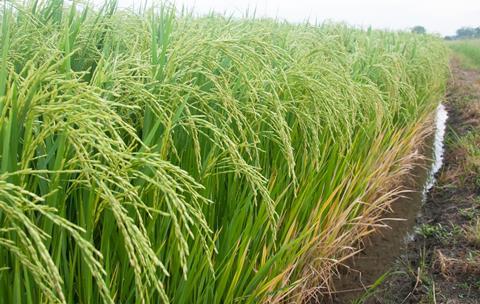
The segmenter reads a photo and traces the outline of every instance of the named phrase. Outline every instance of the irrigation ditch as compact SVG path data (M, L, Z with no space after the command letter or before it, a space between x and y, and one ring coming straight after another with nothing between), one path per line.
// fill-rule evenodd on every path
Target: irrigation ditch
M320 303L376 303L380 304L403 303L478 303L480 296L479 274L480 266L478 255L478 235L472 235L472 222L478 224L478 197L479 191L474 169L467 167L475 165L462 144L471 134L480 130L480 72L462 68L457 60L452 61L452 75L445 103L440 105L436 112L435 131L425 142L422 154L433 156L416 164L411 174L415 178L407 182L406 188L412 189L392 203L392 211L383 222L389 227L382 227L364 241L365 248L357 255L339 268L339 275L334 284L336 289L331 295L322 297ZM473 151L478 151L478 140L473 139Z
M401 251L404 250L413 230L422 205L426 199L426 195L435 182L435 175L442 166L444 147L443 143L448 114L444 105L440 104L435 112L435 116L432 120L434 127L430 135L426 137L424 143L419 149L420 156L416 161L409 175L405 180L403 186L405 190L391 205L391 209L382 221L383 226L365 240L363 250L339 266L338 277L334 279L335 290L331 294L322 296L320 303L348 303L360 297L380 278L387 272Z
M479 303L480 295L480 139L480 73L478 69L466 65L455 56L451 64L451 78L446 103L450 116L448 123L445 142L446 146L443 166L437 175L437 181L427 195L427 200L422 206L421 212L417 219L416 232L391 270L391 274L365 303L430 303L475 304Z

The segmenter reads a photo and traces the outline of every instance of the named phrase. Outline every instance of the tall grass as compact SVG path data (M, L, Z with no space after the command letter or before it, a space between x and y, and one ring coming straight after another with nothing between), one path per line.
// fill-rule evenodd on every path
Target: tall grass
M430 36L376 31L361 31L342 25L295 25L267 20L238 20L217 16L196 18L167 6L143 7L138 11L118 10L113 0L96 9L76 2L69 6L61 0L4 2L1 8L0 125L1 170L0 175L0 296L5 303L65 302L70 303L249 303L304 300L315 288L326 291L336 263L354 252L351 246L371 229L398 189L398 177L404 174L417 137L423 132L424 120L434 110L443 92L446 74L446 52L441 41Z
M480 69L480 40L459 40L457 41L449 42L448 45L460 59L465 67L469 68Z

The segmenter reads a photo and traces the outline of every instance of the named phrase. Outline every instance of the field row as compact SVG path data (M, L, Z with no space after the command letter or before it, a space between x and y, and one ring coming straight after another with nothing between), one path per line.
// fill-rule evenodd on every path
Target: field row
M85 5L67 6L61 0L31 1L23 5L4 2L1 10L0 121L0 288L4 302L133 303L256 303L270 301L306 299L316 291L327 291L336 263L354 252L352 245L371 230L377 218L399 190L399 182L416 156L416 146L429 131L428 120L443 94L447 72L447 52L440 39L426 35L353 29L343 25L289 24L270 20L234 19L221 16L194 17L165 6L132 11L116 9L114 0L95 10Z

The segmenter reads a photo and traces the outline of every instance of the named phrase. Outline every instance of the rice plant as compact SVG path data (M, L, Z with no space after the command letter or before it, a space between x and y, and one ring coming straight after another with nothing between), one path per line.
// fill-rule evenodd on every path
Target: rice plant
M213 15L200 18L165 4L122 10L111 0L96 8L79 1L3 1L1 8L0 125L0 297L4 303L251 303L307 300L315 291L327 291L337 263L355 252L354 244L373 229L376 221L400 189L399 177L405 175L419 139L428 132L427 122L444 91L448 53L439 39L426 35L354 29L340 24L289 24L270 20L236 19Z

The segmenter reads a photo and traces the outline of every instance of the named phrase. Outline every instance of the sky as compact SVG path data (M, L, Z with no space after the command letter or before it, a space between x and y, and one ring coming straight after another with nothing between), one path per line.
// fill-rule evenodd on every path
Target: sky
M194 12L201 15L213 11L241 17L249 9L256 8L256 16L284 19L291 22L301 22L306 20L323 22L328 21L346 22L351 25L363 27L371 26L374 28L400 30L406 30L416 25L423 25L429 32L444 35L453 35L457 29L463 26L480 26L480 0L170 0L178 7L193 8ZM119 0L121 6L126 7L143 2L139 0Z

